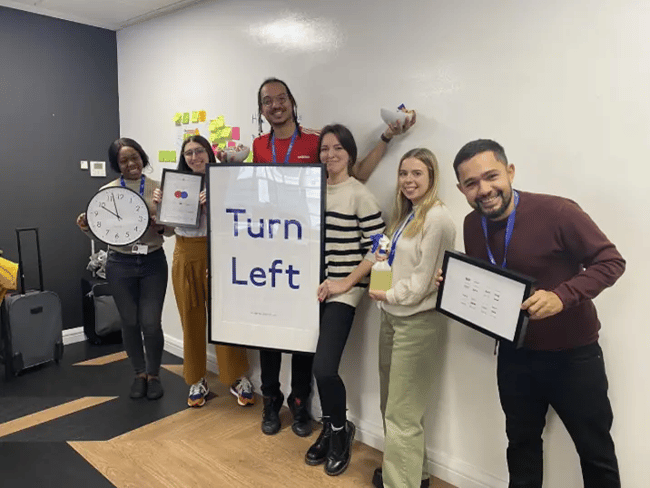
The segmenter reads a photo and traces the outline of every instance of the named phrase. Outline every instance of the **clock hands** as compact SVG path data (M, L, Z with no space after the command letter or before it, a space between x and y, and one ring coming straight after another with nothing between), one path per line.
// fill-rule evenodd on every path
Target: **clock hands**
M115 216L120 220L121 220L121 217L116 213L106 208L106 207L102 205L98 208L101 208L105 210Z
M122 219L119 215L119 213L116 204L115 197L116 196L112 195L112 199L114 204L115 210L115 215L117 216L118 220L122 220Z

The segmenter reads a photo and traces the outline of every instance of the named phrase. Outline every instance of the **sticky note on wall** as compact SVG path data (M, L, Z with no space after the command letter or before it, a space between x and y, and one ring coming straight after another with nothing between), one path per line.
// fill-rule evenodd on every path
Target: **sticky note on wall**
M231 132L231 139L234 140L239 140L240 138L240 128L238 127L232 127Z
M173 117L173 122L178 125L181 124L182 120L183 114L179 112L177 112Z
M190 122L190 114L189 112L185 112L184 114L183 112L183 117L182 121L185 125L186 124Z
M197 111L193 111L192 114L191 119L192 123L198 123L199 121L199 112Z
M204 122L206 121L206 117L207 115L205 110L201 110L200 112L199 110L199 120L200 122Z

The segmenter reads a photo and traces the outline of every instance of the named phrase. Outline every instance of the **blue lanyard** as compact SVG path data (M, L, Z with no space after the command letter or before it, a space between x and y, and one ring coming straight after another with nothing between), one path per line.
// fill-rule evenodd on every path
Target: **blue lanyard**
M516 209L518 205L519 195L517 191L513 189L514 197L514 209L508 217L506 226L504 250L503 260L501 267L505 268L506 264L507 252L514 228L516 213ZM486 247L489 259L492 264L497 265L489 244L487 226L487 220L485 216L481 216L481 223L483 231L485 237Z
M287 150L284 162L285 165L289 162L289 158L296 138L298 134L298 129L297 127L293 134L291 139L290 144ZM275 142L275 134L271 137L272 153L272 163L275 164L277 163L276 151Z
M140 188L139 192L141 194L140 195L144 197L145 183L145 177L143 174L141 177ZM122 175L120 178L120 182L122 187L126 187L126 184L124 179Z
M397 241L398 241L406 227L414 217L414 210L409 216L405 223L397 230L393 237L391 241L391 247L388 259L389 266L392 266L395 257Z

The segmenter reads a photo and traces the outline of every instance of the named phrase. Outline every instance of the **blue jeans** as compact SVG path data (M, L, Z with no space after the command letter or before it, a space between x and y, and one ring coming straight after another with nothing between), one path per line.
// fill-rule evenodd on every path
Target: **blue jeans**
M106 276L123 323L122 333L124 348L132 363L136 375L144 373L153 376L158 376L160 368L164 342L161 321L162 310L168 279L168 267L163 248L146 255L128 255L110 250L106 267Z
M506 431L508 439L507 458L510 477L509 488L541 488L543 475L542 438L548 406L552 406L564 424L574 443L579 454L585 488L621 488L616 455L610 430L614 418L607 393L608 384L602 351L598 342L566 351L536 351L525 349L516 349L505 343L501 343L499 352L497 374L500 399L506 418Z

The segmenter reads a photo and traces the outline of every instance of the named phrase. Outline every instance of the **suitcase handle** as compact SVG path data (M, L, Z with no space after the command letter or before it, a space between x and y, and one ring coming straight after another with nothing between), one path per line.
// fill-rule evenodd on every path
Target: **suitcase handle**
M39 239L38 228L34 227L29 228L17 228L16 231L17 242L19 262L19 272L21 289L21 293L24 294L26 290L25 286L24 271L21 248L21 234L27 232L33 231L35 234L38 260L38 264L40 287L40 291L44 291L43 276L42 263Z

